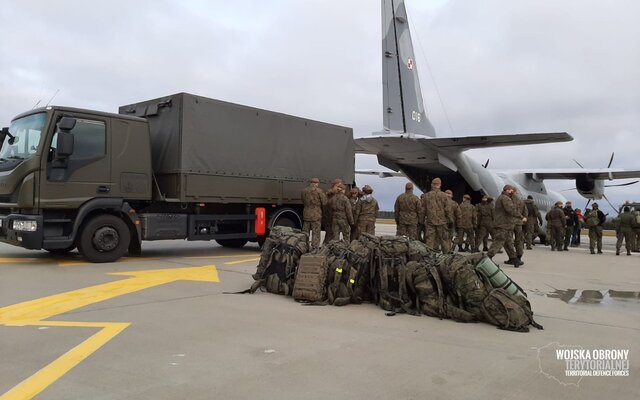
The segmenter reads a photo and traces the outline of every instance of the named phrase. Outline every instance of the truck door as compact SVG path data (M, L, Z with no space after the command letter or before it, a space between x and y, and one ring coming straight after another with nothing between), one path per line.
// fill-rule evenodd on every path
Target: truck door
M73 151L63 163L56 159L57 133L53 135L46 154L46 168L42 169L40 180L42 183L39 197L41 208L53 207L58 208L76 208L88 200L97 197L110 197L112 183L110 182L111 170L109 153L110 143L108 132L109 126L109 121L95 116L75 116L76 122L74 128L70 131L74 139Z

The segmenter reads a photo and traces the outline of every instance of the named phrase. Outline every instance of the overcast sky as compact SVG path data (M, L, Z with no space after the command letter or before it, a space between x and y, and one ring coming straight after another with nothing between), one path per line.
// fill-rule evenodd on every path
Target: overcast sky
M0 123L5 127L14 115L45 103L59 90L52 103L115 112L118 106L182 91L352 127L356 137L366 136L382 128L381 41L380 2L375 0L347 0L332 2L324 0L152 1L0 1ZM640 170L640 2L631 0L521 0L406 0L427 112L439 136L567 131L576 139L569 143L470 151L470 155L497 169L557 167L575 168L574 158L586 167L605 168L612 151L616 153L613 167ZM359 184L371 184L384 209L391 209L406 180L357 177ZM624 188L610 188L606 193L615 204L631 198L640 201L640 184ZM357 156L356 168L378 168L374 156ZM575 187L572 181L547 182L552 190ZM581 207L587 202L574 191L562 193Z

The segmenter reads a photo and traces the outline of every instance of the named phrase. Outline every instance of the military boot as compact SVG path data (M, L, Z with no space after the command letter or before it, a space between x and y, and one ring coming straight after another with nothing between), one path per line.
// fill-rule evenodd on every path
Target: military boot
M631 256L631 251L629 250L627 250L627 256Z
M532 247L529 243L526 247L526 249L531 250L532 248Z
M616 249L616 256L619 256L620 254L620 249Z
M487 252L489 250L487 246L483 246L483 247L482 251L485 252Z
M595 249L590 249L590 254L596 254L594 250Z
M464 252L463 248L461 244L459 244L458 247L458 252Z
M516 268L522 265L524 265L524 262L522 260L522 256L518 256L516 260L516 263L514 265Z
M511 258L509 259L503 263L511 265L516 265L516 263L517 259L515 258Z
M469 252L470 251L469 246L467 243L464 248L465 253L466 252Z

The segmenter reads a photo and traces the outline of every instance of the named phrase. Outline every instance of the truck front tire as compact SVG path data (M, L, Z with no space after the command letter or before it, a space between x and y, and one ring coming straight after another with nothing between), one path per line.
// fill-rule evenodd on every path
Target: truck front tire
M116 261L124 255L128 249L131 235L129 229L124 221L116 216L107 214L93 216L84 226L81 232L78 241L78 249L81 255L90 262L99 263L103 263Z

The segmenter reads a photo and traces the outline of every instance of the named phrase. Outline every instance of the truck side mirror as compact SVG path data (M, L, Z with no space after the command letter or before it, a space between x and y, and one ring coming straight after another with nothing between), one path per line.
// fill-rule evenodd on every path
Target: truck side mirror
M74 147L74 138L73 134L64 130L58 132L56 148L56 157L67 157L73 153ZM75 119L74 124L75 126Z
M3 127L0 131L0 143L1 145L4 141L4 140L9 132L9 128L7 127Z
M58 123L57 126L59 131L70 131L75 127L76 123L76 119L71 117L62 117Z

